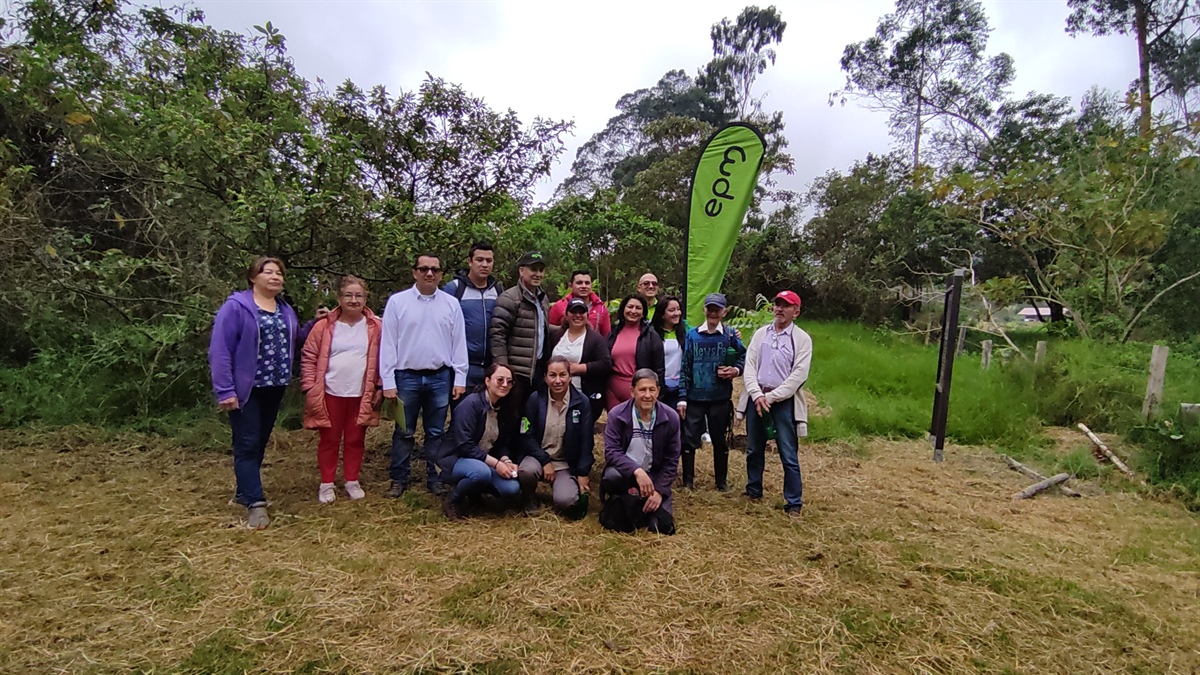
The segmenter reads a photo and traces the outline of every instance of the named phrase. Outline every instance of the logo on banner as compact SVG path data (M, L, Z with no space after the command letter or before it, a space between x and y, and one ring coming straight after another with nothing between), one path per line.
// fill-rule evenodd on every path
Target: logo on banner
M711 186L710 191L713 196L706 202L704 212L708 217L715 217L720 214L724 205L720 200L732 201L737 197L730 193L731 184L728 179L733 174L726 168L733 165L745 163L747 159L747 152L740 145L733 145L724 152L722 160L717 169L722 177L717 178ZM740 159L735 160L733 154L740 155Z

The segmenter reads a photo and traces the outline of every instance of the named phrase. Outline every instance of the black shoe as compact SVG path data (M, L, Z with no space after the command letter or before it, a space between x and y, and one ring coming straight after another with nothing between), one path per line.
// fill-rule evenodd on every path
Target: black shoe
M755 495L747 492L743 493L743 497L752 501L761 501L763 495Z
M798 520L802 518L801 511L801 507L796 506L794 507L789 507L785 508L785 515L791 519Z
M724 493L730 492L730 489L726 483L717 483L716 486L717 491Z
M389 488L384 495L385 498L394 499L400 498L406 490L407 486L400 482L395 480L392 480Z
M442 509L443 513L449 521L454 522L462 521L463 517L459 510L458 505L450 493L443 498Z
M439 481L427 483L427 488L432 495L439 496L444 496L450 492L450 486L444 483L439 480Z

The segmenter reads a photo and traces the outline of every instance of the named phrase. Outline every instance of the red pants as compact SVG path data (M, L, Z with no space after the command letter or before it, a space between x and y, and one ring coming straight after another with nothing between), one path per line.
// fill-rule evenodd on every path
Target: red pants
M361 401L360 397L337 397L326 395L324 399L326 409L331 422L331 427L319 429L319 440L317 457L322 483L331 483L335 480L339 448L344 437L343 473L345 481L357 481L363 459L366 427L358 424L357 419Z

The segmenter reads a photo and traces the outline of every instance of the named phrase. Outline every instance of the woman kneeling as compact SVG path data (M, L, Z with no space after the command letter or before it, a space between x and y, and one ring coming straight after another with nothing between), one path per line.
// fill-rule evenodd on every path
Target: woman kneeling
M512 439L507 429L498 422L497 414L502 402L512 388L513 378L508 366L493 364L485 370L484 384L478 392L467 396L455 409L451 426L451 433L444 436L438 464L444 476L449 476L448 482L454 486L444 499L443 512L450 521L461 520L460 510L465 500L470 496L490 493L503 498L513 498L519 494L520 488L517 478L517 465L508 457Z
M553 507L568 518L577 519L586 515L589 474L594 462L593 450L594 442L590 404L586 396L571 384L570 363L564 356L554 356L548 361L545 377L547 392L535 392L528 401L523 422L520 445L522 457L519 464L518 473L526 514L536 513L536 491L538 480L552 484Z
M640 369L633 375L631 399L614 407L610 412L604 435L606 467L602 476L601 489L606 498L600 521L605 528L626 532L641 528L664 534L674 534L671 487L677 472L681 449L679 416L675 411L658 401L659 390L657 373L649 369Z

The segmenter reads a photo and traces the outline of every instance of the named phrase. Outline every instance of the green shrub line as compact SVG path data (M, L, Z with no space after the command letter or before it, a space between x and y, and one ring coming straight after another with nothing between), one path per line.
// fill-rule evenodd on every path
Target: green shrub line
M958 444L987 445L1019 457L1037 456L1044 443L1043 426L1072 426L1081 421L1096 431L1121 434L1140 446L1134 462L1158 484L1175 485L1188 495L1200 495L1200 431L1182 428L1174 413L1181 402L1200 402L1200 361L1188 350L1170 354L1161 423L1145 425L1140 417L1152 344L1118 344L1068 339L1050 340L1046 362L1037 364L998 347L992 369L982 370L978 354L969 348L955 361L947 433ZM56 426L75 424L122 428L181 438L210 439L214 415L209 393L207 364L181 355L203 353L177 334L166 349L147 336L119 336L117 327L111 333L80 344L72 351L42 353L26 367L0 369L0 427L8 428L35 423ZM907 336L848 322L800 322L814 340L813 368L807 387L818 398L819 408L810 420L810 439L816 442L870 438L919 439L928 435L938 349ZM1084 451L1056 460L1057 468L1085 477L1096 474ZM291 394L280 416L281 427L299 428L300 397ZM741 313L732 320L749 340L752 329L769 318L761 312ZM1013 338L1029 356L1041 331L1024 331ZM204 338L202 331L194 331L191 339Z

